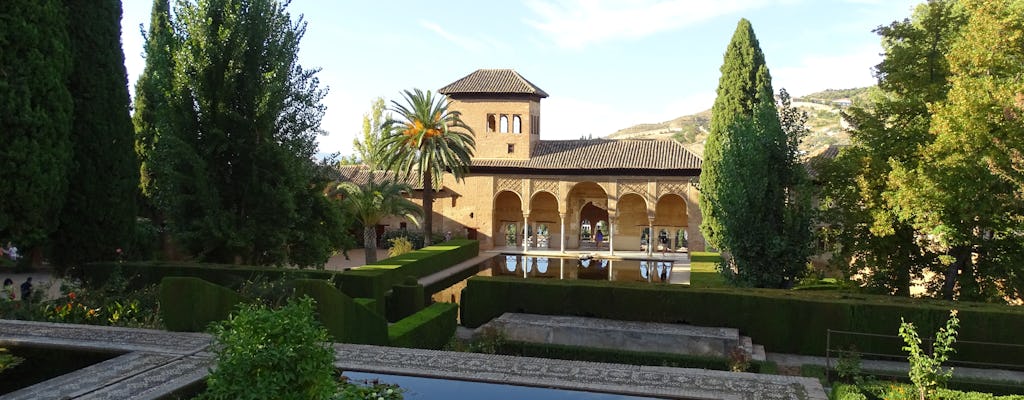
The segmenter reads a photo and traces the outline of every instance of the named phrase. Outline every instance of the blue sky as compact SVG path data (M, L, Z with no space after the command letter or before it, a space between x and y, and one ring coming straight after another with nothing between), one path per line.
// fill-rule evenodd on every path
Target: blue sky
M318 78L329 88L323 125L330 135L319 138L320 152L351 154L351 143L361 129L361 119L374 98L397 99L403 89L417 88L435 90L480 68L513 68L551 95L542 101L541 139L573 139L586 135L603 136L634 124L657 122L708 109L713 102L724 51L740 17L750 20L766 57L776 91L783 87L796 96L828 88L840 89L874 84L871 68L880 61L881 46L872 29L908 17L918 0L671 0L375 1L294 0L289 9L294 19L303 14L308 27L300 49L300 61L305 68L322 68ZM149 24L150 0L124 0L123 41L130 86L144 69L140 24Z

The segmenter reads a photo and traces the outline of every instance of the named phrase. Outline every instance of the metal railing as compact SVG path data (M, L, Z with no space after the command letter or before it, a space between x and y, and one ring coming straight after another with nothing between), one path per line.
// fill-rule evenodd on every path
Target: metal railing
M832 338L844 336L856 338L864 338L875 341L876 346L879 342L892 341L897 348L902 349L904 342L900 336L860 332L856 332L828 329L826 343L826 379L831 380L833 368L841 358L855 356L863 360L894 361L907 362L907 353L892 354L857 350L856 343L844 349L840 343ZM950 366L958 366L970 368L993 369L1003 369L1019 371L1024 371L1024 364L1014 363L987 362L951 359L946 363ZM994 347L1004 349L1011 349L1024 354L1024 345L1020 344L962 340L957 340L953 348L968 346ZM900 373L896 371L883 371L871 370L872 374L895 377L904 377L906 373ZM929 354L933 350L934 338L921 338L922 345Z

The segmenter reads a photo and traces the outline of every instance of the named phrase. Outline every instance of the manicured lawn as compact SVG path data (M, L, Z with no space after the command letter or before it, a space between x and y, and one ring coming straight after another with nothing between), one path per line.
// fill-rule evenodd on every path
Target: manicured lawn
M707 288L732 287L725 280L723 276L717 271L716 266L721 260L719 253L703 252L691 252L691 270L690 283L691 287Z

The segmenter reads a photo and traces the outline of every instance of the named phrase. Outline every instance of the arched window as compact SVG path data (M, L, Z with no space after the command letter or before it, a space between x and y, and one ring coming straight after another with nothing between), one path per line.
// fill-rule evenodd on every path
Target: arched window
M505 258L506 266L506 270L510 272L515 272L517 268L518 260L518 256L512 255L506 255Z
M521 133L521 117L518 115L514 115L513 118L513 128L512 132L515 133Z
M499 125L501 134L502 133L507 133L509 128L509 124L508 117L507 115L501 115L500 118L500 123Z
M537 271L542 274L547 274L549 259L546 257L538 257L537 260Z
M496 130L496 126L495 115L493 114L488 114L487 117L487 132L493 132Z

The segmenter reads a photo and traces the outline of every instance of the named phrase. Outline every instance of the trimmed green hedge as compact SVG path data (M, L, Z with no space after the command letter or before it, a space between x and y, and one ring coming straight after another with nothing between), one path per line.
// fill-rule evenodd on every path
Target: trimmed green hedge
M403 283L392 287L391 295L387 299L387 320L390 322L396 322L413 314L421 310L425 307L425 296L424 287L420 285L413 278L412 282Z
M318 318L328 331L335 342L382 345L387 345L387 323L379 314L355 301L323 280L301 279L292 282L296 297L307 295L315 300Z
M507 355L583 361L637 365L660 366L707 369L729 371L730 367L728 358L649 352L639 352L616 349L608 349L552 344L522 342L518 341L504 341L497 346L497 353ZM754 372L761 373L771 369L769 362L751 361L748 372Z
M453 303L436 303L420 311L391 325L388 330L388 335L391 346L400 347L432 349L442 349L454 334L457 324L456 319L458 315L458 305Z
M389 290L407 276L420 278L440 271L472 258L479 254L479 241L459 239L442 243L355 269L342 272L332 271L261 266L160 261L146 262L103 262L89 263L72 274L92 286L100 286L108 280L115 270L119 270L130 279L131 287L136 289L159 283L164 277L177 276L194 277L232 289L238 289L244 282L263 277L269 280L288 279L312 279L329 280L345 294L353 298L368 298L376 300L374 310L381 315L386 315L388 306L385 297Z
M626 320L681 323L703 326L736 328L771 351L812 355L825 355L827 329L893 335L897 333L901 317L914 322L922 336L930 336L945 322L950 308L960 309L960 340L1024 344L1024 310L1003 305L911 299L868 295L851 295L837 292L787 291L760 289L691 288L683 286L580 280L526 280L503 277L472 277L462 293L462 324L468 327L477 327L507 311L549 315L569 315ZM1024 348L986 347L957 343L955 360L1019 364L1024 357ZM903 354L901 341L863 339L840 343L833 337L832 348L854 343L860 352Z
M423 248L412 252L383 260L357 268L356 271L375 271L384 275L385 285L389 288L400 283L407 276L412 276L416 278L421 278L436 273L477 256L479 252L479 242L474 240L457 239Z
M243 302L243 298L232 290L206 281L198 278L186 277L166 277L160 283L160 312L166 328L171 331L199 332L205 330L209 323L226 319L235 309L237 305Z

